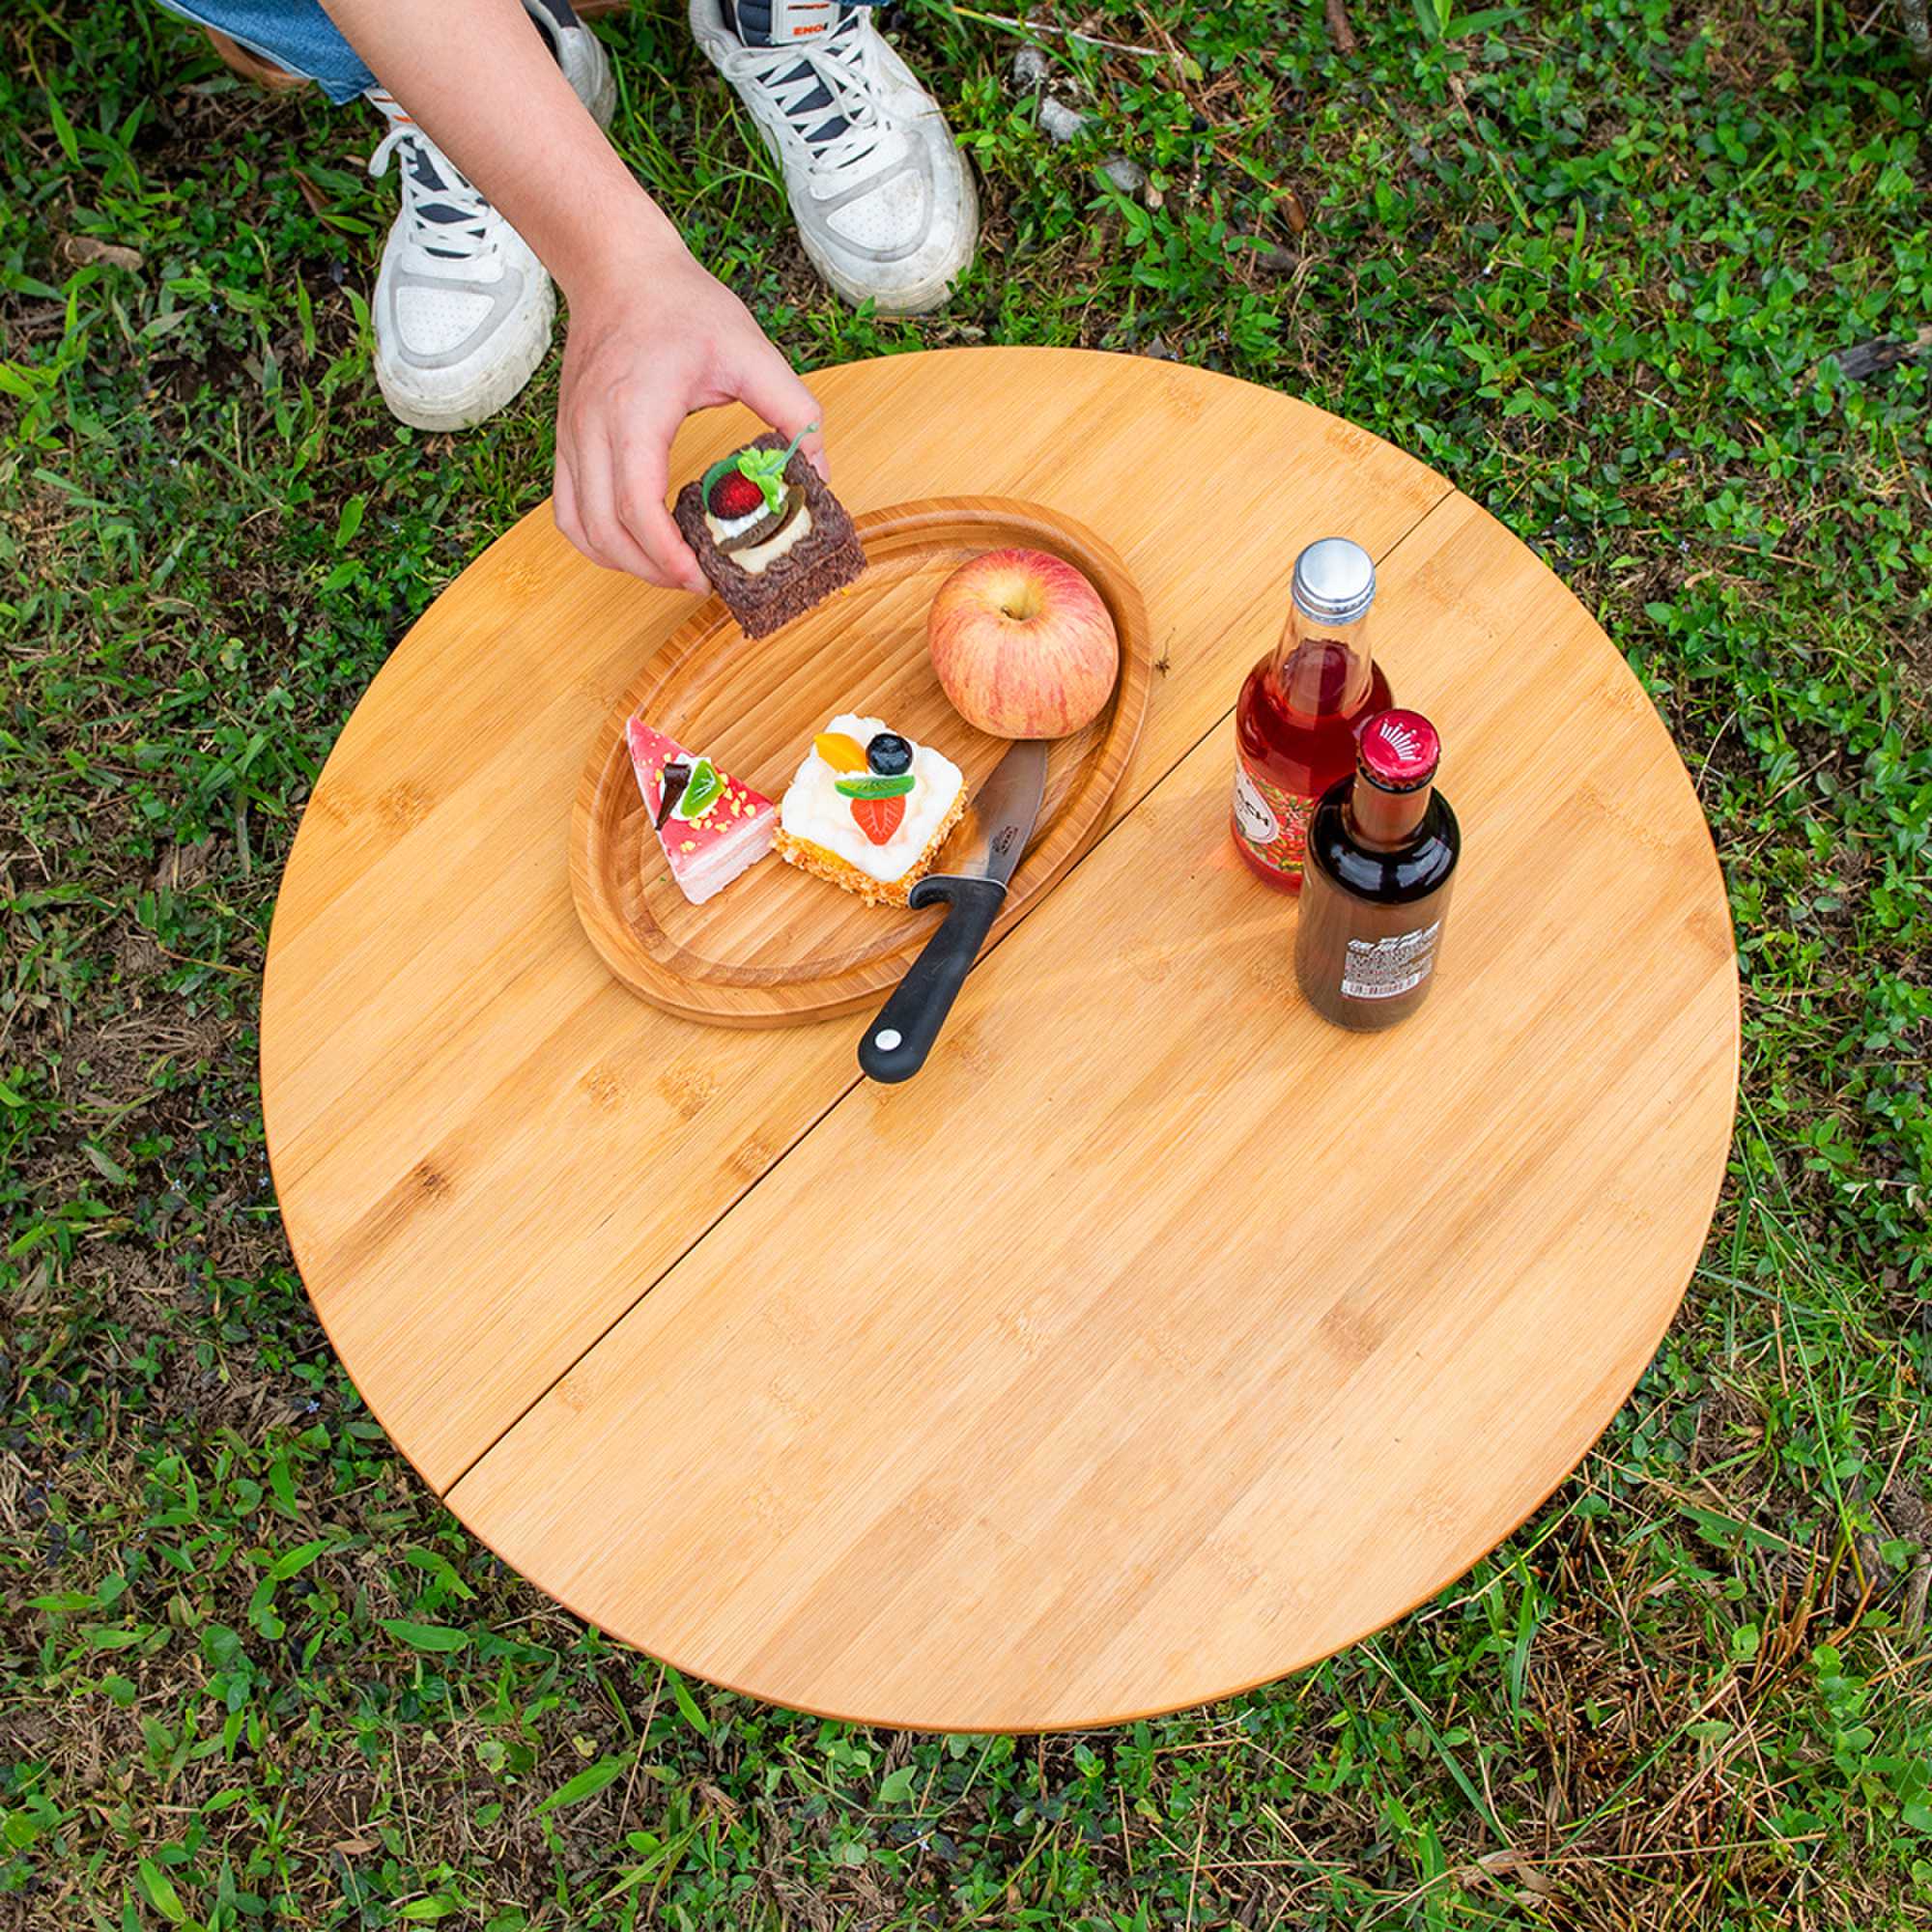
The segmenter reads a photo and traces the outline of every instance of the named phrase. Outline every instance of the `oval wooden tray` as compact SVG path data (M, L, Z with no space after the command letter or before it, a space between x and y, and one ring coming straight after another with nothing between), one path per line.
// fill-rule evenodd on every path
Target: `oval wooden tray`
M1011 544L1054 553L1080 567L1109 606L1122 642L1122 674L1107 710L1086 729L1053 745L1042 812L992 937L1009 928L1092 843L1137 740L1151 687L1151 651L1144 601L1118 554L1089 529L1048 508L1007 498L964 497L910 502L855 518L869 568L854 584L764 640L749 641L715 596L654 651L594 739L573 813L570 877L583 930L615 976L651 1004L686 1017L735 1027L771 1027L839 1015L871 1006L899 979L938 917L873 906L770 857L701 907L688 904L671 879L639 795L623 732L636 714L774 799L781 798L815 732L839 711L881 717L917 741L934 745L962 768L971 795L1004 753L1006 742L977 731L951 707L931 668L926 641L927 607L945 576L975 554Z

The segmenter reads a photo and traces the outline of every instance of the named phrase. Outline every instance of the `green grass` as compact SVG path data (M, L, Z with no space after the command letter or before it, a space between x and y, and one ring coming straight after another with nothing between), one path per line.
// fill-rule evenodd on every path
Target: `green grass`
M0 867L6 935L0 1005L0 1928L781 1926L1875 1928L1932 1924L1932 1666L1922 1611L1932 1563L1927 1057L1932 1035L1932 475L1925 444L1932 355L1855 380L1834 357L1932 325L1925 115L1889 9L1612 0L1471 13L1356 5L1357 55L1336 57L1317 8L1100 0L1037 18L1158 51L1148 57L1042 36L1061 86L1099 117L1070 150L1047 145L1007 77L1013 34L928 0L899 29L977 161L988 213L982 263L946 317L908 327L853 318L810 280L748 131L661 0L608 27L628 86L617 137L707 258L803 364L961 340L1071 342L1179 356L1294 389L1414 449L1523 533L1603 618L1670 723L1712 817L1737 919L1746 991L1746 1093L1727 1189L1682 1318L1600 1448L1538 1519L1429 1608L1323 1666L1226 1705L1087 1738L935 1740L850 1731L687 1685L574 1624L473 1546L387 1448L311 1321L269 1193L253 1068L258 978L280 864L331 737L400 632L469 557L547 492L554 361L509 415L461 440L398 430L374 392L363 302L390 203L357 172L374 122L236 86L185 29L133 0L17 4L1 16ZM1122 197L1095 170L1116 150L1147 164L1152 191Z

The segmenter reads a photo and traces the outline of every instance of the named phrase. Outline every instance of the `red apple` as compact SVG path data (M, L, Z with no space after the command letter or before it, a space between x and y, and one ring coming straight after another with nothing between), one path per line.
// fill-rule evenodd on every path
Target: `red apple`
M1104 707L1118 678L1119 645L1112 615L1090 581L1073 565L1049 554L1016 548L988 552L959 566L940 586L928 614L928 637L933 665L950 700L967 721L988 733L1007 738L1056 738L1074 732L1094 720Z

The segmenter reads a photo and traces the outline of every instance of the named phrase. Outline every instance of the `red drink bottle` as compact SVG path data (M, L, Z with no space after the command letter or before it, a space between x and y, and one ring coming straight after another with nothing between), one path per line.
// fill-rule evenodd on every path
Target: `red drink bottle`
M1367 620L1377 582L1369 553L1348 538L1331 537L1310 544L1295 560L1289 616L1278 647L1254 667L1243 686L1236 709L1236 762L1231 823L1236 846L1251 868L1271 886L1293 893L1300 890L1308 824L1315 803L1333 782L1354 771L1357 734L1370 718L1392 705L1391 689L1370 654Z

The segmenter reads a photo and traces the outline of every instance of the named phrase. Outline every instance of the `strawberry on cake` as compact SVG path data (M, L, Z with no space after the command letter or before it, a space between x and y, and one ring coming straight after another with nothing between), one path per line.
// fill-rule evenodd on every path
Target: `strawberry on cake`
M911 886L928 870L966 807L964 781L958 768L934 749L914 744L877 719L847 714L835 717L815 740L781 801L776 849L786 862L858 895L869 903L906 905Z
M688 900L698 905L714 896L772 849L778 816L772 801L726 774L709 758L696 755L635 717L627 724L628 744L644 805L662 845L673 878Z

